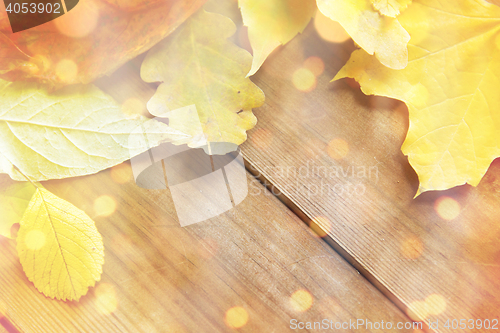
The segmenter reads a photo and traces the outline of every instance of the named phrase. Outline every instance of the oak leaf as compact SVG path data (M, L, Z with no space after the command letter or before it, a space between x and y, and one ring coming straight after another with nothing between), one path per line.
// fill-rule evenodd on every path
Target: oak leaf
M239 6L241 10L244 25L248 27L248 34L253 53L253 60L252 67L248 75L250 76L256 73L269 55L277 46L287 44L294 36L303 31L315 13L316 9L315 0L239 0Z
M100 278L104 261L104 252L102 238L98 232L94 222L83 212L68 202L61 199L43 188L38 188L23 216L17 238L17 251L25 274L38 290L48 297L64 300L78 300L87 293L89 287L93 287Z
M364 93L386 96L404 101L408 105L410 122L408 133L401 149L417 173L420 183L417 195L425 191L446 189L467 183L476 187L494 159L500 156L500 96L498 89L500 82L500 8L480 0L442 1L421 0L408 7L399 19L412 38L409 44L409 63L405 69L396 71L383 66L372 56L361 50L355 51L348 62L334 78L353 77L359 82Z
M0 10L0 77L9 81L30 80L37 81L56 88L73 83L89 83L102 76L111 73L127 61L146 51L170 33L205 2L205 0L86 0L81 0L78 5L66 14L40 26L13 34L9 25L7 14L4 10Z
M162 82L148 104L148 109L153 115L168 118L170 127L198 138L201 130L207 142L226 142L238 145L246 140L246 131L254 127L257 121L251 110L264 104L264 93L246 76L253 60L250 54L227 40L236 30L234 23L224 16L202 10L191 17L170 37L161 42L149 51L141 67L141 76L145 82ZM194 141L189 141L190 146L198 146Z
M381 63L386 66L395 69L401 69L405 68L408 62L408 55L407 44L410 39L410 35L401 25L397 18L390 17L380 14L374 7L370 0L354 0L350 1L340 0L317 0L318 9L326 16L335 21L339 22L355 42L369 54L374 54Z
M12 82L0 81L0 172L9 174L14 180L25 181L29 179L37 181L70 177L92 174L120 163L165 141L177 140L188 136L161 123L142 117L128 119L121 111L120 107L112 98L93 86L69 86L55 93L49 93L34 83ZM143 144L143 132L148 136L148 145ZM135 129L143 125L141 133Z

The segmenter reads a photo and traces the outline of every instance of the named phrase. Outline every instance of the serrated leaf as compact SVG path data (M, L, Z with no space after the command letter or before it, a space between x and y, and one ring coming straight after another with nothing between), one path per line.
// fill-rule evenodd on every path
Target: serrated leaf
M192 16L171 36L149 51L141 67L141 77L147 82L162 82L148 104L148 110L156 116L169 118L170 127L189 134L194 138L199 137L200 127L208 142L226 142L238 145L246 140L246 131L254 127L257 121L251 110L264 104L264 94L251 80L245 77L251 66L252 58L250 54L227 40L236 30L234 23L227 17L202 10ZM192 117L194 105L194 115L198 114L199 120ZM188 143L196 145L194 140Z
M59 88L65 85L80 83L87 84L102 76L113 72L127 61L146 51L173 31L186 19L204 4L205 0L82 0L72 10L50 22L21 32L12 33L6 11L0 10L0 77L10 81L37 81L51 87Z
M404 9L406 9L411 2L413 0L371 0L375 8L376 9L382 14L391 17L395 17L401 13Z
M94 86L71 86L51 94L35 84L18 82L12 83L0 80L0 172L8 173L13 179L23 181L27 180L15 167L32 180L37 181L92 174L120 163L157 145L163 141L187 137L187 135L174 130L164 124L144 118L128 119L121 111L120 107L114 100ZM131 134L138 126L144 126L143 132L147 133L150 147L143 144L142 133ZM134 135L139 137L134 141Z
M491 162L500 155L500 95L497 90L500 85L500 54L499 49L500 33L500 8L483 1L468 0L456 1L438 1L423 0L413 3L399 18L404 27L413 36L409 45L409 64L404 70L396 71L382 66L372 57L361 50L353 52L350 60L334 79L353 76L360 84L363 92L391 97L404 101L409 109L410 126L402 150L419 176L420 186L417 194L431 190L442 190L467 183L476 186L486 172Z
M21 221L17 239L17 250L25 274L38 290L48 297L64 300L78 300L87 293L89 287L93 287L100 278L104 261L104 252L102 238L98 232L94 223L85 213L66 201L59 198L43 188L38 188L35 193Z
M248 27L248 33L253 52L253 61L251 69L247 76L255 74L272 51L280 45L286 44L296 35L304 30L315 13L316 7L315 0L239 0L239 6L241 10L244 25Z
M12 225L19 223L36 189L31 183L25 182L23 183L17 183L9 186L0 193L0 235L9 238L13 238L11 234L11 229Z
M322 14L335 21L339 22L355 42L368 53L372 55L374 54L381 63L386 66L395 69L401 69L405 68L408 62L408 55L407 44L410 39L410 35L401 25L398 19L381 15L373 6L370 0L354 0L350 1L340 0L317 0L318 7Z

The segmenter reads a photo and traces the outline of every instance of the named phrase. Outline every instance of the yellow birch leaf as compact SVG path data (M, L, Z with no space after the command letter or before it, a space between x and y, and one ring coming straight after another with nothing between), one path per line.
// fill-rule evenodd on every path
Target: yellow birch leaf
M104 252L102 238L96 228L95 224L85 213L66 201L61 199L43 188L38 188L35 193L21 221L17 239L17 251L25 274L38 290L48 297L64 300L78 300L87 293L89 287L93 287L100 278L104 261Z
M19 223L36 189L32 184L28 182L16 183L5 188L1 194L0 192L0 235L12 239L11 230L12 225Z
M375 8L382 14L394 18L398 15L411 4L412 0L371 0Z
M251 69L247 76L255 74L262 65L271 52L277 47L287 43L296 35L304 30L315 13L316 7L315 0L239 0L239 6L241 10L244 25L248 27L248 34L253 53L253 61Z
M374 54L382 64L393 69L401 69L405 68L408 62L408 55L407 44L410 39L410 35L401 25L397 18L388 17L380 14L373 6L370 0L354 0L350 1L340 0L317 0L318 7L322 14L335 21L339 22L355 42L368 53L372 55Z
M196 137L201 129L208 142L226 142L238 145L246 141L246 131L254 127L257 121L251 110L264 104L264 94L250 79L245 77L251 66L252 58L250 54L227 40L236 30L234 23L224 16L202 10L190 17L173 35L161 42L149 51L141 67L141 78L147 82L162 82L148 104L148 109L154 116L169 118L169 126ZM199 117L199 121L193 118L193 106ZM191 140L190 147L195 143Z
M355 51L348 62L335 78L352 77L359 82L364 93L386 96L404 101L409 109L410 125L402 150L419 176L420 185L417 195L427 190L443 190L466 183L476 186L486 172L491 162L500 155L500 95L497 90L500 85L500 8L481 0L441 1L422 0L411 4L399 18L404 27L413 37L409 44L409 64L405 69L397 71L382 66L371 56L361 50Z
M7 173L15 180L26 181L25 177L15 169L14 165L25 175L34 181L63 178L91 174L118 164L149 149L143 142L141 134L133 130L144 125L144 132L148 134L149 143L153 148L162 141L179 139L188 136L170 128L164 124L144 118L129 119L122 113L119 105L110 97L94 86L69 86L55 93L49 93L35 83L11 82L0 80L0 172Z

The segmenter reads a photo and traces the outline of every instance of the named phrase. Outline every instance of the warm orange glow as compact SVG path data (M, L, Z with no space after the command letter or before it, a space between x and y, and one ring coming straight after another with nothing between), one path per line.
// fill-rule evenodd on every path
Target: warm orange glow
M130 98L126 100L123 103L121 108L124 114L126 114L129 118L133 118L138 116L141 115L146 115L146 103L136 98Z
M273 139L273 133L266 129L258 129L254 131L249 135L250 140L256 148L261 149L267 149L270 145Z
M57 63L55 71L57 76L61 81L66 82L70 82L74 80L77 76L78 74L78 66L71 60L67 59L63 59Z
M38 230L30 230L26 235L24 240L27 247L31 250L40 250L46 243L46 237L44 233L42 231Z
M414 237L416 238L410 238L404 241L401 246L401 252L402 256L408 259L416 259L421 256L422 253L424 248L423 245L422 241L418 238Z
M301 91L305 92L309 92L315 89L317 82L316 77L313 72L312 73L309 69L303 68L299 68L294 72L293 76L292 81L295 87L296 88Z
M93 32L97 25L99 20L99 13L98 8L94 1L97 0L85 0L87 1L82 1L73 9L64 15L57 18L53 21L60 33L69 37L76 38L82 38Z
M130 165L126 163L123 163L116 166L112 167L110 171L111 177L115 182L119 184L123 184L126 183L132 179L132 170Z
M349 36L341 25L337 22L332 20L324 15L318 10L314 19L314 25L316 30L320 37L329 42L340 43L347 41L350 37Z
M445 220L452 220L456 218L460 213L461 209L460 205L457 201L450 197L446 196L443 196L437 199L434 206L435 210L440 217Z
M407 310L407 313L410 318L411 319L415 321L423 321L427 318L429 314L426 302L422 301L413 301L409 306Z
M314 235L315 235L322 238L328 235L329 230L330 231L331 227L331 223L329 219L325 217L321 216L318 216L311 221L310 226L311 230L314 231Z
M244 308L240 307L231 307L226 313L225 318L225 322L228 327L233 328L240 328L244 326L248 321L249 317L247 312Z
M290 302L293 309L299 312L304 312L311 308L313 304L313 297L308 291L301 289L293 293L290 299Z
M441 295L437 294L432 294L425 299L425 303L427 304L427 308L429 313L429 315L439 315L443 313L446 309L447 305L446 299Z
M115 199L110 196L104 195L99 197L94 201L94 206L95 214L98 216L109 216L113 214L116 210L117 206Z
M94 293L96 298L95 299L95 306L98 311L103 314L108 315L112 313L117 309L118 303L114 286L110 284L106 283L102 283L97 285Z
M344 140L339 138L334 138L336 139L331 140L328 145L327 148L327 152L330 157L337 160L344 158L348 153L349 151L349 147L348 143Z
M320 75L324 72L325 66L324 61L320 58L315 56L311 56L304 61L304 68L305 68L311 71L315 76L319 76Z

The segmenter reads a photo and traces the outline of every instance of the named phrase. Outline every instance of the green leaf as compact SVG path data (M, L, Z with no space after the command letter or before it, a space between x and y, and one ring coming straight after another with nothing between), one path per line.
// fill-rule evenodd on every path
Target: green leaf
M120 163L157 145L163 141L176 140L187 137L184 133L174 130L164 124L144 118L129 119L121 112L120 107L113 99L94 86L72 86L51 94L36 84L19 82L13 83L0 80L0 172L7 173L15 180L28 180L22 174L34 181L71 177L92 174ZM130 134L141 125L148 136L149 146L145 145L141 133Z
M17 250L24 271L29 279L39 291L49 297L61 300L78 300L87 293L89 287L93 287L100 278L104 261L104 254L102 238L98 232L94 223L85 213L66 201L61 199L43 188L39 188L34 195L21 221L17 239Z

